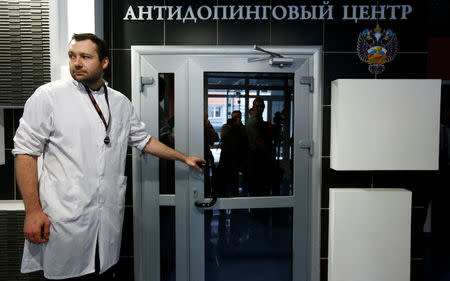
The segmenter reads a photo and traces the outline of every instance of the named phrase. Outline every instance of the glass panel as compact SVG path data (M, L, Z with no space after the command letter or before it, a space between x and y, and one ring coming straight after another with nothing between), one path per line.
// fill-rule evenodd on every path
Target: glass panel
M205 99L207 104L208 116L205 127L205 156L211 164L208 168L209 176L205 182L205 194L209 194L213 191L219 197L292 195L293 170L292 163L293 158L291 141L293 134L292 130L293 122L292 118L293 88L288 87L278 90L261 87L256 90L247 88L227 89L227 97L217 97L211 94L211 89L205 89ZM292 74L283 74L287 77L282 79L281 74L277 74L277 78L285 81L292 80ZM249 80L253 73L240 73L243 79ZM263 76L270 80L269 74L258 74ZM214 73L217 78L220 73Z
M209 95L225 95L223 96L227 95L227 90L225 89L209 89L208 92Z
M256 86L284 86L285 84L285 80L277 79L249 79L249 85Z
M232 86L236 86L245 85L245 79L244 79L241 77L230 77L222 76L223 75L216 77L208 77L207 79L208 85L212 86L216 86L218 85L222 86L225 85Z
M175 146L174 123L174 73L160 73L158 82L159 86L159 140L163 143L172 148ZM160 194L175 194L175 165L174 161L159 158L159 165Z
M260 93L261 96L282 96L280 97L284 96L284 90L261 90Z
M212 127L217 135L220 134L221 129L222 125L226 122L227 118L227 98L223 97L209 97L208 102L207 125ZM204 131L206 132L207 144L212 145L219 140L213 135L207 133L213 133L209 131Z
M268 111L270 110L264 110L262 113L262 120L266 122L267 122L268 115ZM255 114L255 108L252 106L249 111L250 116L254 116ZM270 105L267 100L263 100L264 102L264 109L269 108L268 105ZM253 104L256 98L253 98L253 97L249 99L249 104L252 105L254 105Z
M160 206L160 253L161 275L161 281L175 281L175 263L176 259L175 254L175 206Z
M252 280L267 280L292 281L292 208L275 208L273 209L244 209L222 210L205 210L205 281Z
M245 90L231 90L228 92L227 101L227 122L230 122L232 117L232 113L236 111L242 112L241 113L241 115L245 113L246 104L245 101ZM226 122L221 124L224 125L225 123Z

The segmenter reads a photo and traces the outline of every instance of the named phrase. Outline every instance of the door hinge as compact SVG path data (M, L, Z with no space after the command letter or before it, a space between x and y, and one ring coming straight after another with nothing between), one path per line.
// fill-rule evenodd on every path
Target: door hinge
M308 152L311 157L313 156L314 144L312 140L308 139L304 139L299 141L299 147L302 149L308 149Z
M153 85L154 81L153 77L145 77L141 76L140 79L140 92L143 92L145 84L146 85Z
M305 85L309 85L309 90L312 94L314 91L314 77L310 76L304 76L300 78L300 84Z

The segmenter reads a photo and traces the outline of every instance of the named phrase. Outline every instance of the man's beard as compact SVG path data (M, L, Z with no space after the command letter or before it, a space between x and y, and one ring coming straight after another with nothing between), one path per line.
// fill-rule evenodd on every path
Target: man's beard
M73 73L79 70L73 70L75 71L71 71L71 75L74 79L75 80L85 85L91 85L96 83L100 80L102 79L102 73L100 72L98 72L87 74L83 76L78 76Z
M91 77L92 76L79 77L75 77L77 76L73 77L75 80L85 85L91 85L97 83L101 78L101 76Z

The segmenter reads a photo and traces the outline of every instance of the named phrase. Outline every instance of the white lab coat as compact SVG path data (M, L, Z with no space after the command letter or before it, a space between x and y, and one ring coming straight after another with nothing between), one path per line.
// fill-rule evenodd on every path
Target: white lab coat
M25 273L40 270L44 270L44 276L49 279L60 279L74 277L94 272L95 268L95 252L97 238L100 261L100 272L102 273L117 262L119 258L124 210L126 179L124 175L126 154L128 145L142 150L150 138L143 123L138 119L130 102L124 95L108 87L108 95L111 113L109 133L111 141L109 145L104 144L105 127L93 106L82 84L72 79L65 81L57 81L41 86L26 102L23 116L15 136L13 154L43 155L43 164L39 179L39 193L42 209L49 217L51 224L49 241L38 245L25 241L21 271ZM108 110L102 90L93 94L108 121Z

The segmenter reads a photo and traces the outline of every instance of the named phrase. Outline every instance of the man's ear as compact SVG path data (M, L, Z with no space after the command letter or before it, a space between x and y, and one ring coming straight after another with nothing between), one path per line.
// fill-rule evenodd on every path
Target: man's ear
M103 58L101 62L102 66L102 69L105 70L106 70L107 66L108 68L109 63L109 59L110 58L107 57Z

